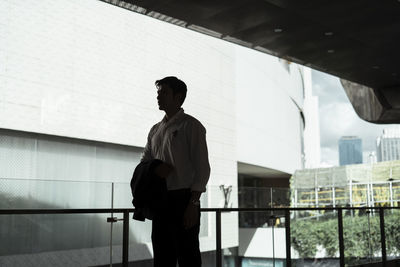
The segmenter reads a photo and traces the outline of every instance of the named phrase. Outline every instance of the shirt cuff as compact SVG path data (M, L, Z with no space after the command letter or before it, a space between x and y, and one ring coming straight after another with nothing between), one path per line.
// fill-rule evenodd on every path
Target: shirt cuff
M194 191L203 192L201 193L206 192L206 187L204 186L199 185L195 184L191 186L191 191Z

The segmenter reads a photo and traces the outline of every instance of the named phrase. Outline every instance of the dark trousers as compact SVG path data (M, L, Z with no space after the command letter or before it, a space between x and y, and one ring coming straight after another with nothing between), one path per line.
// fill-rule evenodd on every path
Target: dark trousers
M190 189L184 189L182 190L174 190L168 191L167 202L166 208L156 213L152 222L152 240L154 256L154 267L176 267L177 261L180 267L201 267L201 256L199 246L200 212L199 208L199 221L195 226L189 229L184 229L183 224L183 218L184 212L190 200L191 194Z

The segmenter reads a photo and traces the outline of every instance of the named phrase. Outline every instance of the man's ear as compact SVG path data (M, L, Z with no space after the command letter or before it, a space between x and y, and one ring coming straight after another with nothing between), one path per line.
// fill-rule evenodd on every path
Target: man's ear
M176 93L178 94L175 94L174 98L177 99L181 106L181 104L183 99L183 95L180 93Z

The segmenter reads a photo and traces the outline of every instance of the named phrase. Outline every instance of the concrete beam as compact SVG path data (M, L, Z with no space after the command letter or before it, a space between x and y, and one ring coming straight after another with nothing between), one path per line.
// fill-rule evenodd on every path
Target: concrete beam
M341 78L341 83L358 116L362 119L372 123L383 124L396 123L400 123L400 87L394 87L379 89L375 89L342 79Z

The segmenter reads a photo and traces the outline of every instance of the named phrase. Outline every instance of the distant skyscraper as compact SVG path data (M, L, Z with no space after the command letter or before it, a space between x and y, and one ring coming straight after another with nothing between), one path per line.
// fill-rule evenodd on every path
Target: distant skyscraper
M388 128L383 130L383 134L379 137L377 139L377 159L379 162L384 161L399 160L400 158L400 128Z
M359 138L355 136L344 136L340 138L339 143L339 161L340 165L358 164L363 163L362 156L362 140Z

